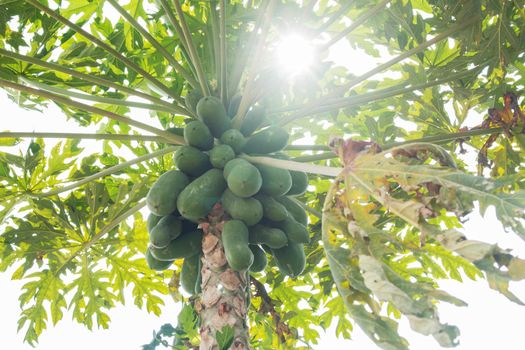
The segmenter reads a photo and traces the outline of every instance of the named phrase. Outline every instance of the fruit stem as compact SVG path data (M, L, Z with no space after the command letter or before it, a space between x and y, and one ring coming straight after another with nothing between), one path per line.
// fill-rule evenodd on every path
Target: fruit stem
M84 185L97 179L110 175L130 166L138 163L176 151L179 146L171 146L139 157L134 159L111 167L96 173L76 182L64 187L47 192L39 193L31 193L31 196L39 198L52 196L61 193L66 192Z
M69 133L47 132L11 132L0 132L0 138L39 138L82 139L107 140L134 141L145 141L162 143L166 141L162 138L157 136L141 135L132 135L110 134L101 134L79 133Z

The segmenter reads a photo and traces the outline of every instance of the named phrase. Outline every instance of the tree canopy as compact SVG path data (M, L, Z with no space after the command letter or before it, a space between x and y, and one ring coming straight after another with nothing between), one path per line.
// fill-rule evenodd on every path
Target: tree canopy
M498 246L470 239L461 226L470 212L492 207L508 233L525 239L525 204L523 155L525 118L519 102L525 85L525 1L384 0L380 1L277 0L259 1L135 0L5 1L0 1L0 85L21 108L40 110L53 102L71 119L95 133L33 133L25 129L0 132L0 272L15 267L13 278L26 280L19 298L22 308L18 324L28 342L34 345L49 323L57 324L67 311L88 328L111 326L107 310L124 301L124 289L131 289L135 306L157 314L163 310L161 295L169 293L186 303L175 327L162 329L165 334L175 334L177 350L198 346L199 336L194 299L179 291L181 259L163 272L151 270L144 259L148 238L143 200L158 176L174 168L173 152L186 141L175 131L198 117L187 101L192 91L217 97L226 108L237 97L239 105L231 124L238 129L250 108L260 106L266 113L265 125L284 127L291 137L280 157L241 156L250 162L308 173L308 191L294 198L308 211L309 244L305 244L306 266L302 274L293 278L281 272L272 258L264 271L252 274L249 319L251 345L256 349L305 348L319 340L320 333L309 326L316 323L325 329L336 322L336 333L347 338L356 324L382 349L408 349L409 343L396 332L399 318L406 317L414 331L433 336L442 347L457 346L459 331L456 326L440 323L438 315L440 301L464 307L467 303L439 289L439 279L482 279L513 302L524 304L509 288L510 282L525 279L525 261ZM289 74L276 57L280 41L292 34L304 37L313 51L313 63L301 74ZM365 72L353 70L351 52L361 52L379 65ZM99 139L104 152L86 153L82 139ZM231 337L226 330L216 336L220 347L229 349ZM464 159L463 149L479 154L477 168ZM334 49L342 44L350 56L335 60ZM470 128L472 116L481 113L487 122ZM47 147L46 138L63 138L55 147ZM32 139L23 151L16 147L22 138ZM136 117L139 110L149 112L149 119Z

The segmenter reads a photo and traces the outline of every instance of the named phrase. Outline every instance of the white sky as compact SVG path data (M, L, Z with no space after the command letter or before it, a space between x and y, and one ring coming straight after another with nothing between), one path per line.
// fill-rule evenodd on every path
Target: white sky
M443 303L438 307L441 312L441 320L458 326L462 332L460 350L473 350L499 348L503 347L507 350L523 350L523 337L521 333L525 324L525 309L512 303L498 293L489 289L485 281L460 283L445 280L441 285L442 288L468 302L470 307L460 308ZM179 306L166 296L166 305L160 318L137 309L129 298L127 306L119 306L109 311L112 322L109 330L96 330L92 332L77 324L70 321L71 315L67 313L62 321L54 328L50 323L36 348L40 350L63 350L72 348L76 350L139 349L141 345L150 341L152 337L152 331L159 329L162 324L170 322L176 325L176 318ZM2 91L0 95L1 130L22 131L87 132L72 122L65 122L65 117L54 105L43 114L19 109L16 105L7 99L6 94ZM23 342L23 333L17 334L16 329L20 311L18 299L23 282L10 280L10 274L0 274L0 289L2 293L0 300L1 349L27 350L34 349ZM498 244L502 247L512 249L515 254L525 257L525 244L512 233L505 233L490 210L486 220L475 216L466 224L465 231L468 237ZM352 340L337 340L332 330L322 337L321 342L314 349L352 348L362 350L374 350L378 348L355 326ZM406 322L402 319L400 332L410 341L412 349L436 350L440 348L432 338L419 335L411 331ZM519 297L525 300L525 283L513 285L512 291ZM361 73L376 64L370 61L362 62ZM348 54L347 48L341 48L341 58ZM85 141L84 145L93 147L94 141Z

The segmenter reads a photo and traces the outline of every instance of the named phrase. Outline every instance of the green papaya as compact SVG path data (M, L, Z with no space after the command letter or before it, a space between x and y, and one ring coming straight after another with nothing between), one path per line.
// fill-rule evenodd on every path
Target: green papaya
M288 239L285 233L281 230L277 228L274 228L259 224L254 226L249 229L249 240L250 244L264 244L271 248L280 248L284 246L288 243Z
M201 91L197 89L193 89L186 94L184 98L185 102L185 104L188 110L193 113L196 113L196 107L198 103L203 96Z
M184 134L184 128L178 127L172 127L165 130L171 133L179 136L183 136Z
M151 213L148 216L146 223L147 231L149 232L153 231L152 230L155 226L162 218L162 216L158 216Z
M150 243L153 247L158 248L163 248L167 246L172 240L176 238L181 234L182 230L182 223L180 217L173 215L169 215L161 218L157 224L150 232L149 237Z
M228 173L227 180L228 188L236 195L243 198L251 197L260 190L263 182L261 175L258 169L249 162L240 162L232 168Z
M177 168L186 174L190 176L199 176L201 175L212 167L208 155L198 149L191 146L184 145L178 148L174 156L174 160Z
M307 214L305 209L295 199L285 196L281 196L274 199L284 206L288 212L297 222L307 227L308 221Z
M154 215L161 216L165 216L174 212L177 208L176 204L178 196L183 189L189 184L189 179L183 172L175 170L169 170L160 176L150 189L146 198L146 202L149 209Z
M285 220L287 218L288 214L286 209L281 203L277 202L274 198L264 194L260 193L253 197L260 201L263 207L263 217L272 221L276 221L276 222Z
M251 153L266 154L276 152L281 150L287 145L289 136L285 130L278 126L271 126L247 138L245 145L243 148L243 152L247 153Z
M231 122L230 118L226 115L226 111L221 101L217 97L211 96L207 96L200 99L196 107L196 111L198 116L208 127L214 137L218 138L227 130L231 128Z
M181 285L184 290L189 294L194 295L199 275L199 271L201 266L201 254L198 254L185 258L182 265L180 276Z
M290 243L282 248L272 250L273 255L275 259L277 266L280 271L292 277L296 277L302 273L305 267L306 263L306 257L304 252L304 248L303 244Z
M222 169L229 161L235 158L235 153L229 145L223 144L222 145L218 145L213 148L209 153L209 158L212 165L216 168Z
M190 183L180 194L177 201L177 207L181 216L191 221L195 222L206 217L213 207L220 199L226 187L226 182L220 169L211 169Z
M214 139L210 131L206 125L200 120L194 120L186 125L183 135L185 140L188 145L192 146L204 151L210 150L213 146L214 142Z
M257 199L253 198L242 198L237 196L228 189L226 189L223 194L222 201L224 208L231 217L235 219L243 221L247 226L252 226L258 223L262 219L263 215L263 208L261 204Z
M290 189L286 194L288 196L297 195L301 195L305 193L308 186L308 177L306 173L301 171L290 171L290 173L292 180L292 185Z
M259 245L250 245L250 250L251 250L254 257L254 258L253 262L249 269L252 272L260 272L264 270L266 268L267 264L267 259L266 254Z
M228 145L233 149L236 154L240 153L242 150L244 146L246 141L244 136L241 134L239 130L235 129L229 129L222 134L220 138L221 143Z
M161 261L171 261L182 258L186 258L201 252L201 249L203 233L201 230L186 232L170 242L167 247L161 248L149 247L154 258Z
M240 131L245 137L250 135L261 126L265 119L266 114L265 113L265 109L261 106L253 106L246 114L241 124Z
M162 261L157 259L153 256L151 251L149 247L148 247L145 254L145 257L148 267L153 270L160 271L165 270L171 266L174 260L172 260Z
M231 98L228 107L228 116L231 118L235 117L236 114L238 110L242 97L243 96L237 93Z
M250 164L249 162L244 159L240 158L235 158L227 163L224 167L223 174L224 174L224 178L227 179L230 173L233 168L240 164Z
M310 239L308 231L306 227L298 222L290 216L283 221L276 223L276 227L278 227L285 232L289 242L298 243L309 243Z
M260 189L261 193L263 193L272 196L279 196L283 195L288 192L292 184L291 176L289 171L285 169L272 167L270 166L258 164L256 166L260 173L262 178L262 184Z
M249 234L247 226L241 220L229 220L224 224L222 234L222 241L227 261L230 267L236 271L243 271L249 269L253 262L254 257L252 252L249 247Z

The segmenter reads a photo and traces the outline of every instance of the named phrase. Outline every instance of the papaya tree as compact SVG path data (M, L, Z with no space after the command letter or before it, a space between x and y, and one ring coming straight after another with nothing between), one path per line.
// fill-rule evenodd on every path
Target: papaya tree
M0 1L0 85L21 108L38 110L55 103L67 118L86 128L86 133L40 133L22 129L2 132L0 160L0 269L15 269L14 278L25 280L19 323L27 342L35 344L48 322L58 323L70 308L75 320L89 327L109 325L108 309L124 301L124 290L131 290L136 306L160 314L163 294L171 293L186 306L147 348L156 348L163 335L174 335L174 349L272 349L309 348L320 336L309 324L336 325L338 334L348 338L355 324L381 349L408 349L409 344L396 330L400 318L407 319L413 331L433 337L441 347L458 345L459 328L439 321L439 305L443 302L465 307L464 301L438 288L440 279L485 278L490 286L517 304L524 304L509 288L510 282L525 279L525 262L507 249L473 239L461 228L469 213L492 208L508 233L525 239L525 186L521 147L525 146L524 120L520 97L525 81L525 3L521 0L507 1L395 0L367 1L289 0L159 0L155 1L83 0ZM297 57L291 65L304 70L291 75L276 56L291 35L302 37L312 57ZM378 63L372 69L355 70L355 51ZM82 147L85 139L99 140L102 151L89 154ZM477 170L462 154L479 152ZM482 114L484 121L472 127L471 116ZM24 150L15 150L21 140L29 140ZM334 55L340 46L348 57ZM49 138L62 139L51 148Z

